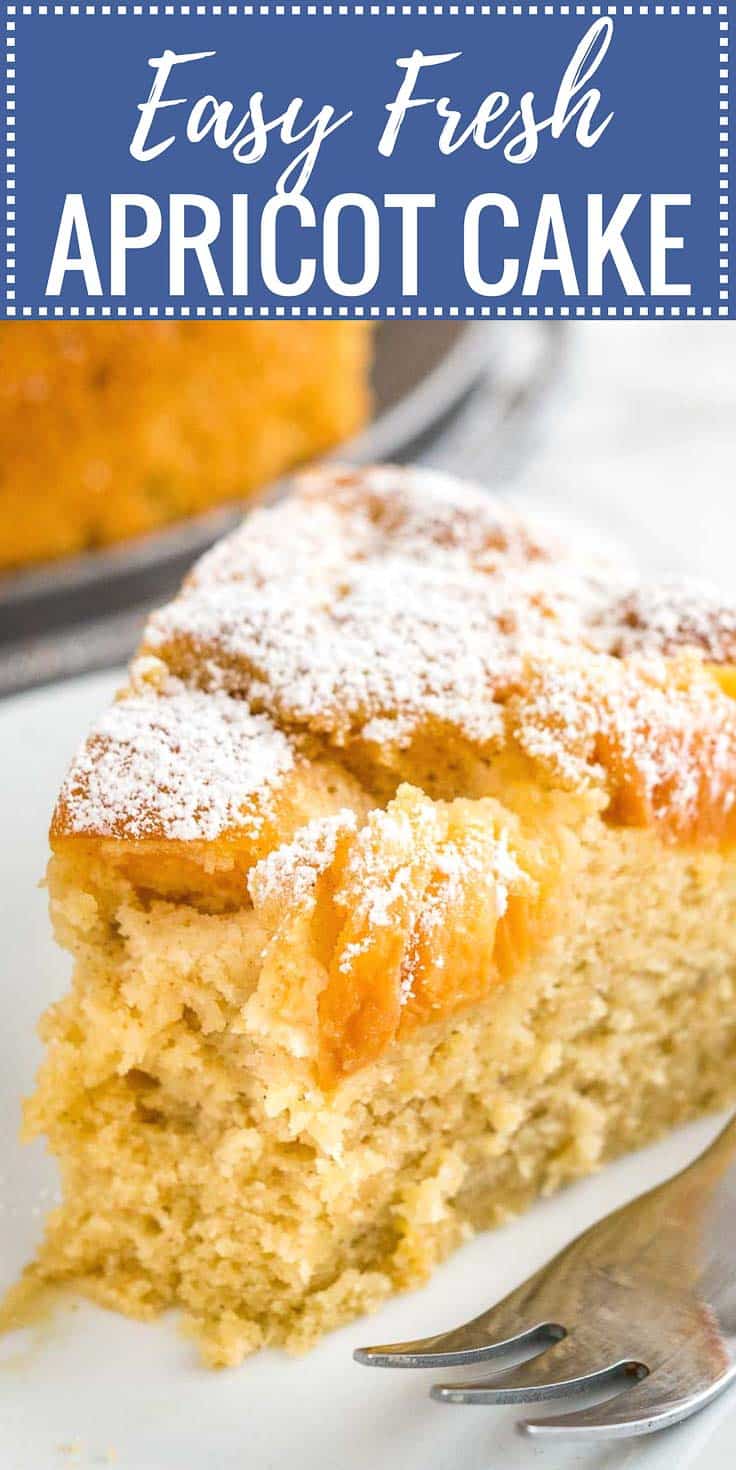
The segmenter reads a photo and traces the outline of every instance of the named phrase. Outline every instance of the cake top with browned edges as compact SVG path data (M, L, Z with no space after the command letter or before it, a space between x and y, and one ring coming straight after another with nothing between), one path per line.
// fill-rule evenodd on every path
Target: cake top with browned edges
M115 702L96 724L75 760L63 786L55 817L55 827L85 834L139 838L154 837L180 842L212 840L225 831L257 818L257 807L295 762L291 742L265 715L252 713L246 701L232 699L222 692L206 693L170 682L164 692L145 687L133 690Z
M623 559L442 474L419 469L326 467L306 474L285 501L251 513L240 528L199 562L176 600L152 617L144 638L144 655L155 657L159 680L116 705L84 746L62 792L63 831L208 839L236 823L244 805L268 802L271 786L303 750L404 750L410 778L412 744L429 731L438 740L443 731L490 759L513 743L546 782L563 786L598 785L607 791L614 820L668 824L678 835L725 832L731 819L736 753L736 709L707 666L736 663L736 611L708 588L686 585L642 586Z
M428 471L383 468L358 472L323 469L303 478L294 497L271 510L259 511L200 563L178 599L152 618L145 644L182 676L247 696L284 725L310 728L338 745L351 737L405 740L429 719L446 723L483 744L502 732L501 704L518 682L524 656L537 645L576 646L587 636L611 597L612 568L603 558L566 544L542 523L520 517L480 490Z

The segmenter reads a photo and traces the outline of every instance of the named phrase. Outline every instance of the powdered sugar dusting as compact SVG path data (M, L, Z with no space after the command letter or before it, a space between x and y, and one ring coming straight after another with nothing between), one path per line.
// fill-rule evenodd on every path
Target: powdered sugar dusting
M402 967L401 1000L403 1006L414 996L419 952L429 948L434 952L433 963L441 969L444 963L441 956L442 938L448 923L448 915L462 913L464 899L469 891L486 895L497 922L507 911L510 891L528 890L529 881L509 847L508 834L504 828L494 839L489 832L480 833L471 829L465 832L462 844L451 839L443 845L436 856L434 882L425 893L421 909L409 939Z
M221 693L208 694L180 687L170 693L142 692L120 699L101 718L75 760L62 789L58 810L68 812L70 830L100 835L136 837L164 836L176 840L213 839L229 828L257 820L247 806L295 764L290 742L265 715L253 715L246 704Z
M323 471L313 473L296 499L251 518L220 552L205 562L178 600L151 620L147 645L183 670L241 693L282 722L315 730L340 743L354 735L405 740L428 719L446 723L483 744L502 737L501 703L520 676L524 652L538 643L579 644L611 593L611 570L600 558L572 556L548 528L523 519L478 490L427 472L384 469L355 473Z
M300 829L292 841L277 848L258 863L249 873L248 886L254 904L260 908L276 905L291 908L299 908L312 903L317 878L333 863L339 838L356 829L356 818L352 810L346 808L333 815L313 820Z
M517 514L477 488L431 472L383 467L360 472L328 467L307 474L290 499L251 514L240 529L201 560L174 603L152 617L144 644L180 692L130 698L110 712L79 759L63 797L76 830L158 832L180 837L213 836L293 761L291 741L313 735L338 748L360 739L381 760L389 746L406 748L426 731L440 740L452 731L491 756L512 739L563 785L598 782L618 791L636 787L641 814L671 810L680 824L702 804L725 811L730 798L736 707L702 671L703 663L736 663L736 609L701 584L634 587L629 567L536 518Z
M684 836L710 827L715 834L723 829L736 799L736 718L733 701L724 698L694 653L681 653L675 659L633 658L625 662L603 657L531 666L528 686L510 708L513 730L522 748L564 786L579 788L597 782L605 784L611 796L611 815L638 824L661 823Z
M605 636L607 650L621 657L636 653L655 653L670 654L685 646L700 649L709 660L721 664L736 662L736 603L726 603L717 591L708 584L693 579L637 587L608 609Z

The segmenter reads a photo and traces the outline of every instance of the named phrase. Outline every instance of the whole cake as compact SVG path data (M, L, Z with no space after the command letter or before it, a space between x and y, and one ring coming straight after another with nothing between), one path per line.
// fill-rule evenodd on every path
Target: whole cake
M316 457L360 428L369 412L370 327L360 322L45 322L0 324L0 571L75 553L146 533L175 520L249 495L301 461Z
M125 688L82 746L62 789L52 823L51 906L58 939L76 956L72 989L42 1023L48 1050L26 1128L46 1133L63 1173L63 1204L51 1215L35 1272L47 1281L69 1280L104 1304L143 1317L179 1305L210 1364L233 1364L266 1342L297 1349L398 1289L419 1283L459 1240L684 1119L736 1097L736 612L702 587L640 586L629 566L449 478L416 470L315 470L277 507L258 511L196 567L176 601L153 617Z

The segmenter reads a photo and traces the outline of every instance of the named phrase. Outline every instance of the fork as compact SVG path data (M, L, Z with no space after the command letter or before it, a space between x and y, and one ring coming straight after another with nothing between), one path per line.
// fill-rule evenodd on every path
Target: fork
M360 1348L353 1354L358 1362L370 1366L451 1369L475 1365L511 1354L526 1359L490 1376L432 1386L431 1397L451 1404L504 1404L565 1397L580 1392L608 1395L604 1401L578 1411L521 1421L520 1428L536 1436L599 1439L633 1436L661 1429L695 1413L736 1380L736 1116L703 1154L677 1175L596 1223L499 1303L456 1329L418 1340Z

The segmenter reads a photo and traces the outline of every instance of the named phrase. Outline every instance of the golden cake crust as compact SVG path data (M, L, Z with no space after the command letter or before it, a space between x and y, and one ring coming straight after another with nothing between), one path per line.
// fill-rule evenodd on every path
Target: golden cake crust
M263 807L298 753L351 751L380 768L405 751L407 775L422 738L438 733L491 761L511 749L535 763L537 779L566 787L600 786L611 804L613 819L658 822L682 836L728 831L736 755L736 708L726 694L736 653L736 611L707 587L636 584L631 569L535 519L519 516L481 491L430 472L387 468L364 471L325 469L304 475L287 502L252 514L239 529L199 562L176 600L151 618L133 675L133 688L92 733L67 779L54 820L53 833L210 840L240 823L239 812Z
M640 587L623 563L446 476L389 467L364 471L325 469L303 476L292 498L255 514L199 563L175 601L151 618L129 687L91 735L67 777L52 824L52 844L104 844L106 860L155 892L194 896L200 904L234 901L272 904L279 880L284 892L272 945L285 951L298 927L326 971L312 1044L323 1085L370 1062L408 1030L473 1004L518 969L553 930L560 905L559 875L571 867L562 849L565 801L620 825L655 828L665 840L694 845L731 843L735 835L736 705L726 692L733 654L734 612L706 590Z

